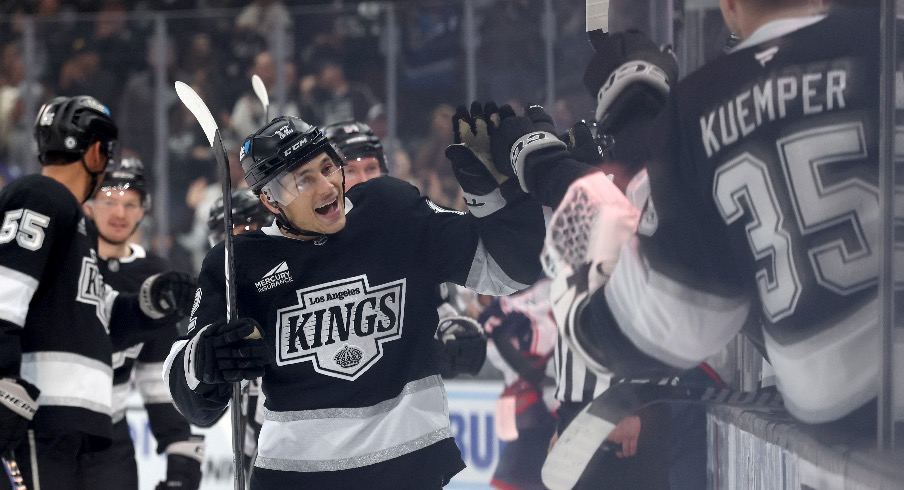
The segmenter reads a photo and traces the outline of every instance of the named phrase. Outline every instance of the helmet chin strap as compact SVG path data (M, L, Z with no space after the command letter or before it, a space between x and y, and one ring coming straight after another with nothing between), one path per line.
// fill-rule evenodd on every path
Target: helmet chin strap
M89 200L93 195L96 190L97 185L99 180L99 176L104 173L106 169L106 165L102 170L96 172L92 171L88 168L87 164L84 159L84 154L83 152L80 161L85 171L90 175L91 179L90 184L88 188L86 196L82 199L81 203L83 204Z

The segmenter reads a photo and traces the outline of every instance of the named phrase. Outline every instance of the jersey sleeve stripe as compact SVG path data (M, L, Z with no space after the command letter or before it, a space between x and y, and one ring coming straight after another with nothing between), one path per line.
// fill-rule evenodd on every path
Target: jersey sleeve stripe
M90 358L73 353L44 351L23 354L21 369L22 378L40 387L41 391L38 401L42 406L63 406L84 408L107 415L111 414L112 398L113 372L111 366Z
M35 278L16 270L0 265L0 319L8 321L22 327L24 326L30 302L38 286L38 282Z
M718 352L739 332L750 310L750 300L746 297L724 297L693 289L649 268L646 264L638 247L639 241L634 237L623 246L614 272L604 291L607 303L625 336L641 351L663 362L679 368L691 369Z
M135 372L135 382L146 404L159 403L170 403L173 401L169 391L168 386L164 384L161 376L164 366L162 361L157 363L138 363Z
M479 293L496 296L505 296L527 288L529 285L518 282L507 275L496 261L490 256L481 239L478 243L468 276L464 286Z

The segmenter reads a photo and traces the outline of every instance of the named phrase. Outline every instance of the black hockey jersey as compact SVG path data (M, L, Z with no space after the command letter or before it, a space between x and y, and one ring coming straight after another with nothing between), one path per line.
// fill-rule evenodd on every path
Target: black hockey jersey
M489 294L509 294L535 282L540 272L538 257L544 232L541 206L531 199L509 204L484 219L444 209L423 198L413 186L392 177L379 177L349 189L346 201L347 225L341 232L321 240L299 241L283 237L274 226L234 238L239 317L253 317L263 328L263 338L273 348L273 359L264 376L262 390L266 397L265 420L258 443L257 468L305 473L299 479L311 487L336 488L381 485L381 482L348 481L370 467L377 474L434 474L449 477L464 467L450 430L445 393L432 347L437 323L436 292L438 283L452 282ZM207 424L223 411L228 399L203 399L188 387L198 382L183 369L185 340L176 343L165 368L177 407L194 423ZM190 326L196 329L225 318L224 251L221 242L205 258Z
M50 433L78 431L107 439L111 437L112 346L107 330L116 292L105 285L97 265L96 236L79 203L67 188L55 180L41 175L31 175L16 180L0 192L0 212L4 213L0 233L0 364L3 376L20 376L42 390L37 401L40 405L31 426L36 431Z
M605 289L606 306L624 333L642 351L673 366L692 368L724 346L740 329L750 310L758 314L764 327L766 344L787 408L806 423L835 420L873 398L877 394L879 329L877 322L877 287L880 219L878 180L878 16L863 12L846 12L822 18L783 19L764 25L732 53L715 60L676 85L667 108L651 126L649 141L652 154L647 166L652 197L647 203L638 228L639 242L623 250L614 274ZM603 322L607 315L586 310L587 321Z
M161 454L172 442L187 441L191 435L191 429L187 421L175 408L168 388L164 383L161 375L167 354L178 336L178 328L176 322L157 329L153 338L114 353L112 358L113 376L112 420L115 424L124 418L128 399L131 394L133 380L141 395L145 405L151 430L158 444L157 452ZM127 257L106 259L99 258L98 262L106 283L116 290L122 292L137 292L144 280L153 275L171 269L163 258L148 252L139 244L129 243L131 252Z

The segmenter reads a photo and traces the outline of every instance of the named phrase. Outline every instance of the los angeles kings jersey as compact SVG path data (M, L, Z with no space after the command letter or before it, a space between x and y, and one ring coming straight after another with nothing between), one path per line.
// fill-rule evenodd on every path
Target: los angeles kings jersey
M169 351L179 334L177 324L173 323L156 329L152 338L113 353L112 361L113 373L113 389L112 420L114 424L124 419L127 402L132 392L133 380L144 402L151 430L158 444L158 452L163 452L169 444L190 439L191 431L189 424L173 405L172 398L161 376L163 365ZM145 250L141 245L130 243L130 253L127 257L106 259L98 257L98 263L106 283L119 292L137 292L148 277L171 269L162 257Z
M647 203L638 228L640 250L625 248L605 292L608 305L626 336L643 351L674 366L690 368L716 352L739 331L750 310L758 315L764 327L767 349L787 406L794 415L807 422L828 422L844 415L876 396L878 373L877 278L880 227L877 142L878 106L878 16L859 12L847 12L822 18L786 19L764 25L735 51L707 65L678 84L665 111L652 126L648 136L653 149L648 168L652 199Z
M0 229L0 366L3 376L20 376L42 390L37 401L40 406L30 426L37 431L53 433L77 431L109 439L111 435L112 348L107 329L116 292L105 286L97 265L96 236L90 220L86 220L80 204L66 187L51 178L39 175L30 175L14 181L0 192L0 211L3 220Z
M436 292L438 283L453 282L488 294L501 295L520 290L536 280L540 271L538 256L544 232L541 208L533 199L510 204L483 218L444 209L421 197L415 187L392 177L382 177L359 184L347 192L347 225L340 233L307 242L285 238L274 226L234 237L238 317L252 317L260 323L264 340L272 350L272 360L263 377L262 390L266 397L265 418L258 443L257 468L303 473L304 482L351 486L363 484L345 480L358 469L373 468L385 474L435 474L450 477L463 466L450 430L445 394L432 348L437 321ZM202 266L189 337L199 328L225 318L224 252L222 243L211 249ZM179 341L168 359L169 384L178 407L193 423L208 423L221 413L228 399L214 396L205 400L189 388L180 351L187 341Z

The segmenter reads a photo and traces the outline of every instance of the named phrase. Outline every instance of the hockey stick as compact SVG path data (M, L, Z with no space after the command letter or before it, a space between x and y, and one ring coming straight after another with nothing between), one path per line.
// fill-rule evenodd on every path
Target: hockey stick
M606 449L604 445L610 433L622 419L645 407L662 402L687 403L705 406L731 406L767 408L777 409L783 406L781 396L776 392L755 393L708 387L683 387L672 384L673 377L660 380L631 380L614 385L596 398L578 414L561 435L547 456L541 475L544 484L552 490L568 490L575 486L593 456L601 446Z
M178 96L182 102L193 114L201 126L214 152L216 159L222 170L222 188L224 209L225 243L225 277L227 302L226 321L230 322L235 318L236 310L235 272L233 242L232 195L229 162L223 142L215 120L207 106L192 88L181 81L176 81L175 88ZM241 382L234 382L231 397L233 431L232 436L235 473L234 490L243 490L245 485L243 458L244 426L241 415ZM248 338L260 338L260 333L256 331Z
M11 452L1 457L3 467L10 482L12 490L27 490L24 479L14 458Z
M262 104L264 111L264 119L263 124L269 123L269 98L267 90L261 78L257 74L253 74L251 81L253 90Z

